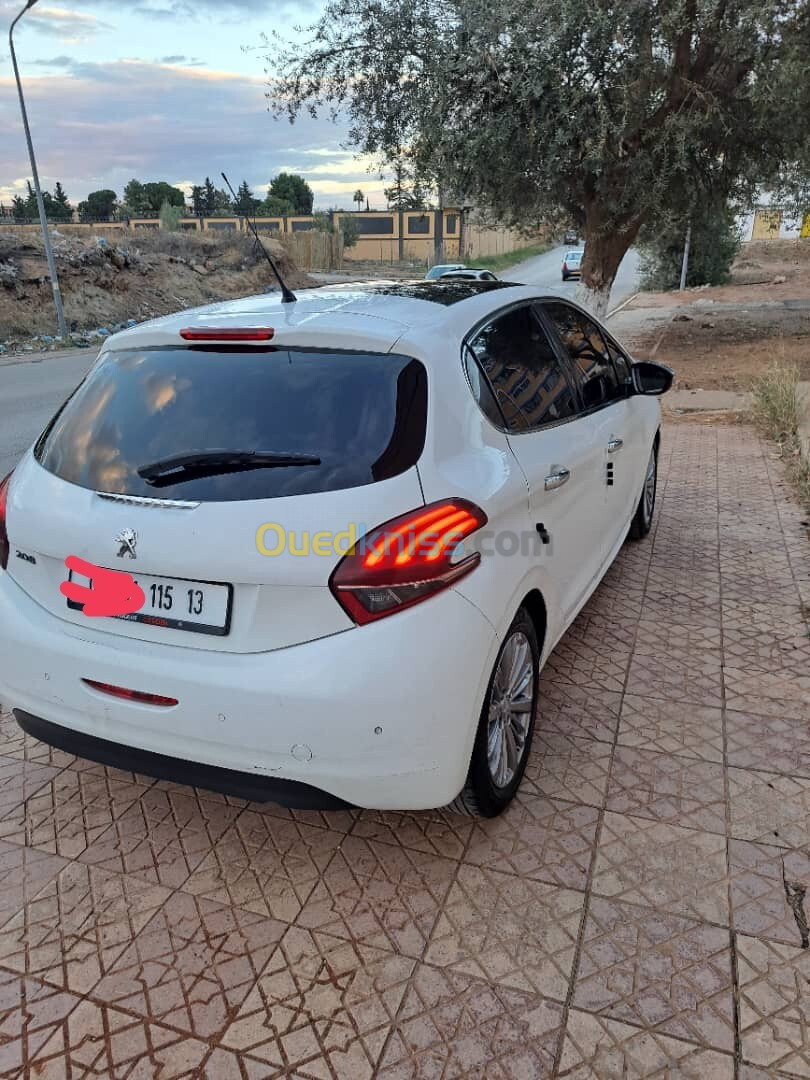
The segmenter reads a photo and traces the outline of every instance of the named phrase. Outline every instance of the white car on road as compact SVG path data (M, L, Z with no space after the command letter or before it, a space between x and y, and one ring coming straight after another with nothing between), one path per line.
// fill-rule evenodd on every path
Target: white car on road
M446 805L491 817L509 804L521 780L532 740L541 667L628 537L646 535L654 512L660 409L655 397L670 387L671 371L653 363L634 363L609 333L573 303L507 283L437 282L320 288L300 293L296 304L265 294L163 318L110 337L90 372L0 489L0 699L27 732L54 745L138 772L293 805L425 808ZM75 596L96 597L104 579L129 584L136 608L104 616Z

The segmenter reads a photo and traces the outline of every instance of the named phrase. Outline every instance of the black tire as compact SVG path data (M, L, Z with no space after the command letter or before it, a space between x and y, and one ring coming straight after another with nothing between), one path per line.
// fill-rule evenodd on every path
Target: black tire
M636 510L632 519L628 535L631 540L641 540L649 534L653 521L657 490L657 470L658 444L657 439L651 451L651 456L649 460L641 495ZM651 479L651 493L648 486Z
M516 794L525 771L534 732L538 692L540 650L534 625L526 609L521 607L503 640L491 674L481 714L465 786L448 809L455 812L478 817L495 817L504 811ZM502 658L509 647L523 649L524 642L520 640L521 635L529 645L532 684L531 695L527 693L522 696L531 699L527 725L517 764L507 782L499 786L491 770L488 746L491 722L490 715L496 678ZM494 723L505 724L505 719Z

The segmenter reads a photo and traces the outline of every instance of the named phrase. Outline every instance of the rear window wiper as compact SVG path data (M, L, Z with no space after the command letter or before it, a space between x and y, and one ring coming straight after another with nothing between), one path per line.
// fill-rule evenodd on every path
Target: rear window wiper
M152 485L161 486L203 476L261 468L271 468L321 465L321 459L314 454L270 451L263 450L247 451L209 450L189 452L169 457L137 468L138 475Z

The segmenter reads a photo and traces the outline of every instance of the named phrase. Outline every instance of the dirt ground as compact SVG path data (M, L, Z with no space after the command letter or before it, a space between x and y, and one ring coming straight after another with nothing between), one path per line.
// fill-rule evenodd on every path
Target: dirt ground
M69 329L78 332L104 327L112 330L132 319L138 321L209 302L262 292L275 285L271 269L249 237L158 232L136 232L117 241L94 238L87 240L72 235L54 236L54 250ZM55 333L55 320L43 246L40 237L0 232L0 341ZM295 289L315 283L297 270L283 246L270 238L263 240L277 262L287 283Z
M671 293L642 293L631 304L636 309L679 306L674 320L635 339L635 355L651 355L676 370L676 388L748 390L754 378L772 363L797 366L802 379L810 379L810 239L791 241L760 241L747 244L736 260L730 285Z

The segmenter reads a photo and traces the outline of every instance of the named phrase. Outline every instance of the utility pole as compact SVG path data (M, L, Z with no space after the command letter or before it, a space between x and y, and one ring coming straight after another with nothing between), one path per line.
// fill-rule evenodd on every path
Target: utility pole
M51 282L54 303L56 310L59 333L63 341L67 339L68 334L55 262L49 234L45 209L39 178L22 87L13 41L13 31L21 18L38 0L28 0L27 4L12 22L9 31L9 43L15 77L19 96L22 118L26 137L44 244Z
M683 291L686 285L691 238L691 218L686 231L683 256L680 280L680 290Z

